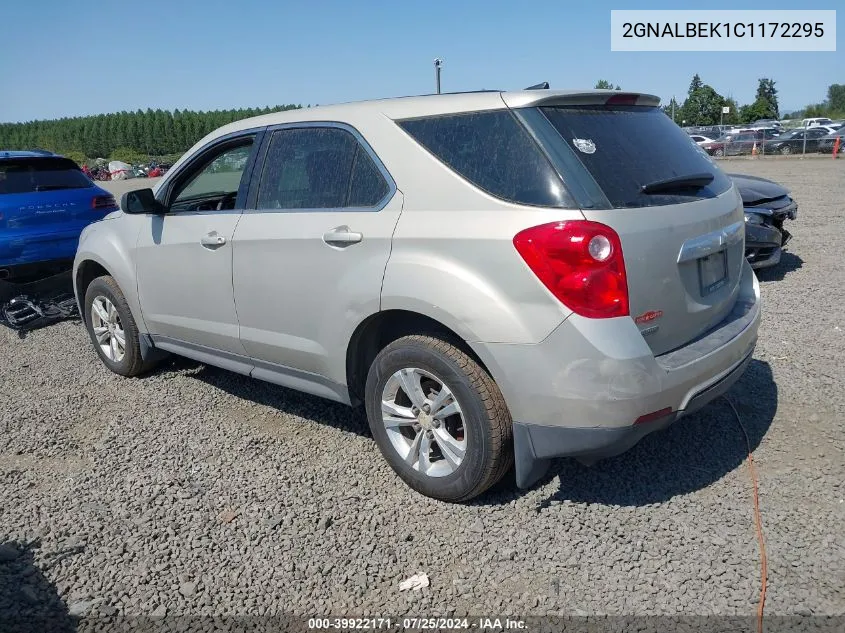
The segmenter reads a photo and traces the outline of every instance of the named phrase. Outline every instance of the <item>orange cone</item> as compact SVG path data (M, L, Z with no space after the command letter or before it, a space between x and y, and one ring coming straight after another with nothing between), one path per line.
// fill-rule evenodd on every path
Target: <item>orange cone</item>
M835 140L834 142L833 151L833 157L834 159L838 158L839 151L840 147L841 137L838 136Z
M751 152L752 157L756 157L758 152L757 149L757 145L756 141L755 141L752 148L752 154Z

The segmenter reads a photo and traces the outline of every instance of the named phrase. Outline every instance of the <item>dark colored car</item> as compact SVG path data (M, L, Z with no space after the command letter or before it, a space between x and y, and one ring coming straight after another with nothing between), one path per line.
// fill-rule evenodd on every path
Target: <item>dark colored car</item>
M802 128L786 132L776 138L766 142L764 149L765 153L778 153L786 155L790 154L806 152L817 152L820 139L828 135L830 130L820 127L813 128ZM805 135L806 137L806 147L805 144Z
M110 193L96 186L81 170L75 162L65 157L45 151L0 151L0 280L23 282L70 269L81 232L87 225L118 209L115 199Z
M840 142L838 151L841 155L845 149L845 127L842 127L837 130L825 136L818 140L817 151L820 153L825 153L832 154L836 139L839 138Z
M736 185L742 198L745 214L746 236L745 255L753 269L759 269L777 265L780 261L783 249L793 236L783 227L785 220L796 220L798 213L797 204L789 195L789 191L781 185L763 178L738 174L728 174Z

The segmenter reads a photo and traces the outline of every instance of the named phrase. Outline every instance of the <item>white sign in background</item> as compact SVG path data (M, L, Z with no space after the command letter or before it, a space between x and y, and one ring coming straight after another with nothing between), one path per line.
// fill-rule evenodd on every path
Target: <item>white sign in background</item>
M611 51L774 51L800 52L805 51L836 51L836 10L611 10Z

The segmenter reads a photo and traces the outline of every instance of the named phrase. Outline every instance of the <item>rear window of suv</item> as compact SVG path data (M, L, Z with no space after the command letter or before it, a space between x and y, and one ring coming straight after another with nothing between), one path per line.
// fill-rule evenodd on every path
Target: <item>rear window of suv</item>
M633 208L674 204L714 197L723 193L731 187L731 181L704 153L698 150L688 135L658 108L639 106L603 106L571 106L541 107L542 111L615 208ZM704 187L690 187L656 193L643 193L642 186L675 178L710 173L714 180Z
M92 187L93 183L83 174L75 163L69 159L57 157L34 158L17 158L0 160L0 194L16 194L65 189L75 189Z

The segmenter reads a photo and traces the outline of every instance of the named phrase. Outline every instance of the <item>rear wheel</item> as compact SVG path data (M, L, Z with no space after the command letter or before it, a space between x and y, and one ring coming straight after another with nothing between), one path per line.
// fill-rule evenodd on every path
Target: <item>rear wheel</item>
M513 464L512 421L501 393L493 380L473 358L448 341L430 336L414 335L400 338L381 350L371 366L367 378L365 399L368 419L374 437L382 453L396 473L413 488L424 495L446 501L465 501L480 494L498 481Z
M724 150L721 148L717 148L714 152L714 156L720 158L724 156Z
M780 149L780 153L783 155L788 155L792 153L792 148L788 145L783 145Z
M102 276L93 280L86 290L84 309L84 317L87 330L97 353L103 363L113 372L128 377L135 376L150 368L143 360L140 351L140 339L138 329L124 296L114 279L110 276Z

